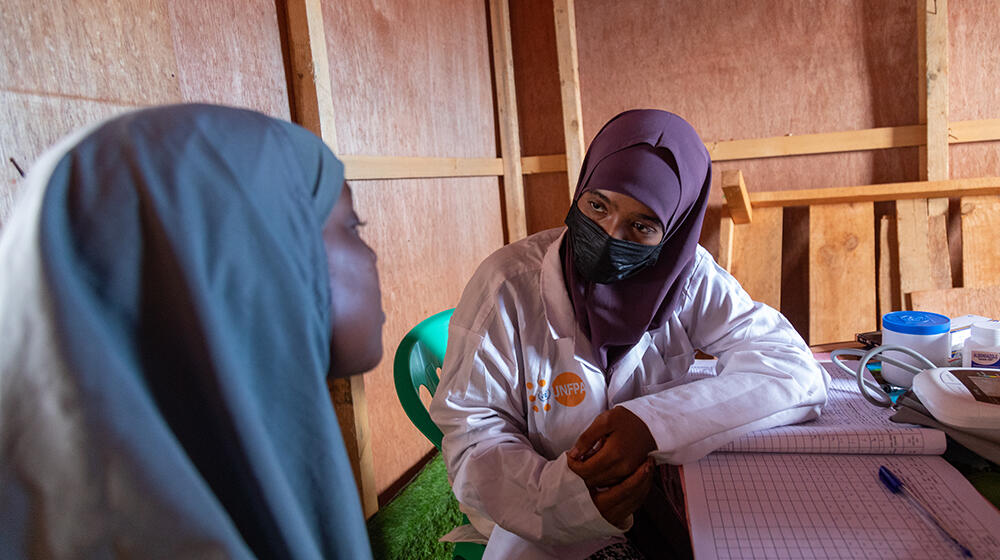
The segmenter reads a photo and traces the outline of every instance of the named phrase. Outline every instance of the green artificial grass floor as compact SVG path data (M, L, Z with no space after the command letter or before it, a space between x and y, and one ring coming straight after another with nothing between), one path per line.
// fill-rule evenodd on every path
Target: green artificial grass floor
M463 523L462 515L449 485L443 460L438 453L392 501L383 507L367 523L374 559L382 560L452 559L455 543L440 543L438 538Z

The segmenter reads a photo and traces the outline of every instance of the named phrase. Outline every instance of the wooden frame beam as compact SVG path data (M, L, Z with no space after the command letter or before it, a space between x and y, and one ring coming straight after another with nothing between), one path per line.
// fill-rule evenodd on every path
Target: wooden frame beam
M792 136L713 142L706 143L714 162L750 159L923 146L926 138L926 128L923 124L906 126ZM499 176L505 173L502 158L464 158L345 155L339 157L345 163L348 180L484 176ZM949 122L948 144L994 141L1000 140L1000 119ZM520 156L522 174L567 172L567 157L563 154Z
M527 237L527 228L518 118L517 111L508 0L489 0L497 120L499 132L503 170L503 189L506 242L510 243Z
M337 145L323 14L320 0L285 0L285 4L292 82L289 86L293 110L292 120L319 136L336 153ZM361 374L345 379L336 379L330 382L330 392L354 475L365 516L370 517L378 510L370 432L367 411L364 382Z
M749 193L752 208L773 207L806 206L821 204L888 201L954 196L964 196L1000 194L1000 177L985 177L979 178L875 184L871 185L828 188L789 190Z
M557 48L566 152L566 169L568 177L568 193L571 201L575 192L576 184L585 153L584 139L582 125L582 108L581 104L574 0L554 0L555 31Z

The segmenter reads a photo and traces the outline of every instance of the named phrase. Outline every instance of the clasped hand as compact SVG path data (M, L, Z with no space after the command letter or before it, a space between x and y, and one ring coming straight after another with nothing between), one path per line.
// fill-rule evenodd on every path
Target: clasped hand
M641 506L652 484L653 460L647 455L656 448L655 441L645 423L625 407L618 406L599 415L579 437L572 449L567 452L568 467L583 479L590 491L595 505L607 521L619 527L623 525L629 516Z

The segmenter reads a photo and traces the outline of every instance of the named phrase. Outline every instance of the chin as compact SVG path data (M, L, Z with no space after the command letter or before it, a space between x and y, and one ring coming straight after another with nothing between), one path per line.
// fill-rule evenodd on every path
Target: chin
M372 370L381 362L383 355L383 348L380 338L378 344L370 348L352 348L351 352L343 354L339 356L335 354L332 358L330 370L330 377L337 378L342 378L365 373Z

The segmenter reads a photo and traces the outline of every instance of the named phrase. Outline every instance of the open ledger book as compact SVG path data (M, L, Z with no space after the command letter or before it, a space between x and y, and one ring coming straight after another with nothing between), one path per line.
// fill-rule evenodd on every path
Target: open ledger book
M877 472L882 464L900 476L908 487L917 490L946 527L977 558L1000 558L1000 513L974 489L959 472L938 455L945 451L946 439L942 431L890 422L891 410L874 407L861 397L855 381L826 362L822 363L832 375L827 408L817 421L751 433L695 463L683 466L684 491L695 558L962 558L962 553L903 496L892 493L880 483Z

